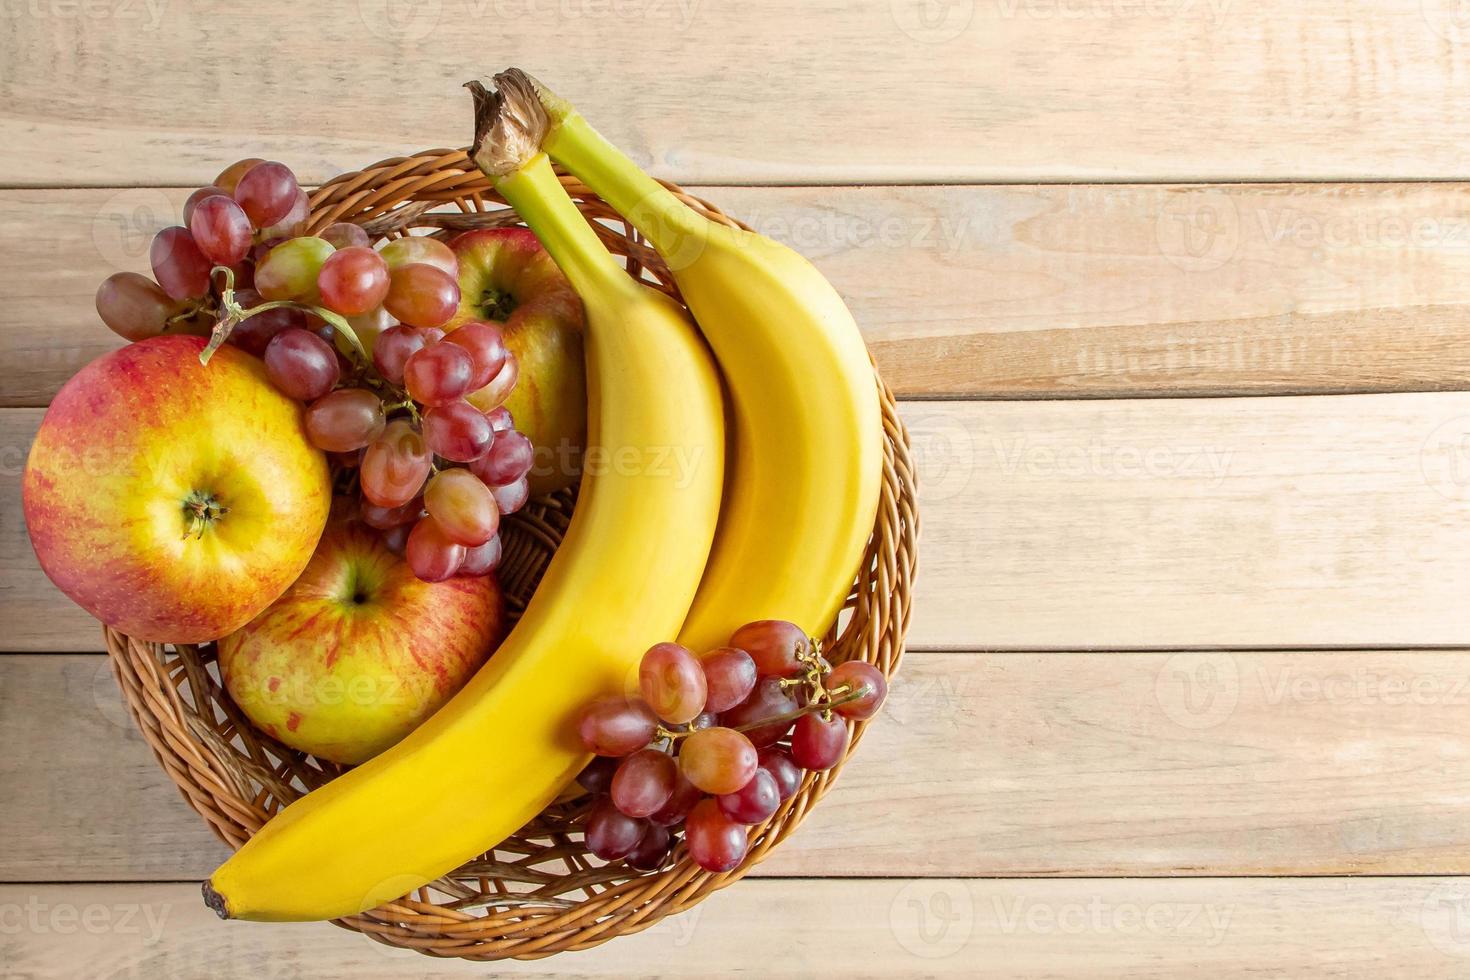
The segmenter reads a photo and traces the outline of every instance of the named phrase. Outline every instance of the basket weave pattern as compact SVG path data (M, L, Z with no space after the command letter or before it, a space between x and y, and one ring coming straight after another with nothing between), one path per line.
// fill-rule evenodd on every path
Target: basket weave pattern
M642 874L617 863L608 866L586 852L576 820L588 803L585 798L555 803L513 837L431 885L369 912L336 922L384 943L433 955L473 959L532 958L589 947L648 927L742 877L793 831L833 784L841 765L825 773L808 773L797 793L765 824L755 829L746 861L728 874L701 871L679 849L664 870ZM109 659L131 713L157 758L190 805L225 843L236 849L287 803L334 778L343 768L284 746L252 727L221 686L213 647L144 643L105 627ZM520 224L462 150L432 150L340 176L311 194L311 230L342 220L360 223L373 237L396 237L418 228L445 237L467 228ZM915 481L907 436L891 393L877 374L886 442L881 497L873 535L843 616L825 644L829 660L865 659L891 676L898 666L909 622L918 528ZM500 579L512 623L527 602L570 520L575 494L569 491L533 502L505 522ZM626 259L630 273L677 299L680 295L662 262L621 217L580 183L564 175L562 181L611 252ZM669 185L684 201L717 222L744 227L713 206ZM854 723L849 753L856 747L866 724Z

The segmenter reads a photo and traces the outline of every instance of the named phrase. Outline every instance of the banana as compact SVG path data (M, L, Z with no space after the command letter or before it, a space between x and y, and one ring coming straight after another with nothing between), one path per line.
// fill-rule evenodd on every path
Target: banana
M206 899L223 917L277 921L333 918L360 913L422 886L503 840L542 810L590 759L576 736L573 713L592 699L623 688L644 650L680 630L705 566L719 514L724 463L723 405L718 372L695 328L677 304L632 280L610 256L562 189L547 160L519 128L518 108L487 100L477 95L477 160L546 246L586 302L589 447L578 501L569 530L518 625L491 659L458 695L398 745L288 806L214 873L204 887Z
M810 635L823 635L835 620L852 585L873 526L879 499L883 448L879 396L865 345L850 312L828 281L804 257L766 237L712 222L691 209L604 139L566 102L515 68L494 77L499 88L533 87L553 123L541 147L631 222L667 262L678 287L715 354L726 381L733 409L732 453L723 514L709 564L679 641L697 651L723 645L738 627L755 619L793 620Z

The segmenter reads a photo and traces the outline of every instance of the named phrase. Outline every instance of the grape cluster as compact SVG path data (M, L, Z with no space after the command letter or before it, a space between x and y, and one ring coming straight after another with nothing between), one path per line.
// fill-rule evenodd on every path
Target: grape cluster
M726 872L738 866L747 854L750 826L767 821L800 787L804 770L824 771L841 761L849 741L848 721L872 718L887 695L884 673L864 661L848 661L833 667L822 657L820 647L791 622L768 620L747 624L731 636L728 645L698 655L675 643L659 643L645 652L639 667L639 698L606 698L586 706L578 718L578 733L585 747L597 755L577 779L595 797L582 822L588 850L605 861L622 860L637 870L654 870L664 865L677 843L681 828L690 860L707 871Z
M98 315L117 333L133 342L168 332L212 332L211 348L225 342L262 358L270 381L279 391L304 404L307 439L331 456L336 470L353 474L361 496L361 515L424 581L490 573L500 561L499 519L526 504L534 449L503 405L518 381L519 365L496 324L474 321L443 331L460 306L458 257L444 242L424 237L400 237L375 250L367 233L354 223L337 223L312 236L304 235L309 202L290 169L279 163L250 158L230 165L211 184L192 193L183 208L184 226L165 228L149 248L154 278L118 272L97 290Z

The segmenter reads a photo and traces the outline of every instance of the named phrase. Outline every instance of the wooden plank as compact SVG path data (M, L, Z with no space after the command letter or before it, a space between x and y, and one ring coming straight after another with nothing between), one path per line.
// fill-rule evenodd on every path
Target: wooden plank
M469 141L469 107L460 82L514 63L527 66L582 107L590 119L657 173L682 181L785 182L1438 178L1467 176L1463 150L1470 132L1458 95L1468 25L1450 0L1321 2L1269 6L1225 0L1004 0L934 4L913 0L871 0L794 5L768 0L735 6L679 0L556 3L438 0L406 7L368 0L340 9L264 0L220 32L202 8L149 0L107 6L37 1L17 6L0 41L0 139L6 147L0 183L35 186L204 182L230 159L251 155L286 159L313 180L400 152ZM236 71L246 51L263 55Z
M384 980L498 976L664 977L749 975L753 939L759 936L761 977L1125 977L1167 980L1195 972L1214 977L1304 976L1433 978L1463 976L1470 947L1462 919L1470 910L1470 882L1462 878L1405 879L1165 880L980 880L744 881L682 914L592 950L528 963L485 964L420 958L325 924L221 923L201 904L195 884L113 885L21 885L0 887L8 968L32 980L69 980L80 975L128 978L215 976L309 976L318 980Z
M903 396L1096 397L1415 390L1463 387L1470 370L1470 187L1464 184L778 188L704 187L695 190L812 258L848 299L889 383ZM97 285L114 271L148 271L147 246L154 231L176 221L187 189L0 190L0 266L12 271L0 293L0 362L8 365L0 405L40 406L83 364L120 343L97 319L92 304Z
M1416 652L909 654L888 703L831 795L756 873L801 877L1157 875L1409 874L1470 872L1470 651ZM129 720L103 656L0 656L0 744L7 745L0 819L11 845L0 852L0 881L200 879L228 854L178 796Z
M1470 645L1470 605L1463 600L1470 548L1470 393L1330 396L1326 397L1044 402L919 402L903 407L915 444L926 526L911 642L916 648L1025 649ZM25 536L18 497L18 478L40 411L0 410L0 632L10 650L78 652L100 649L98 628L43 580Z

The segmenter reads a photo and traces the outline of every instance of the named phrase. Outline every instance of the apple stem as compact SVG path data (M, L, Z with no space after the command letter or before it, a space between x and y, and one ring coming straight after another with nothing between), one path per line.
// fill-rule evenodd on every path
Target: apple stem
M229 508L222 505L210 494L195 491L183 502L187 524L183 539L192 537L202 539L206 530L229 512Z

